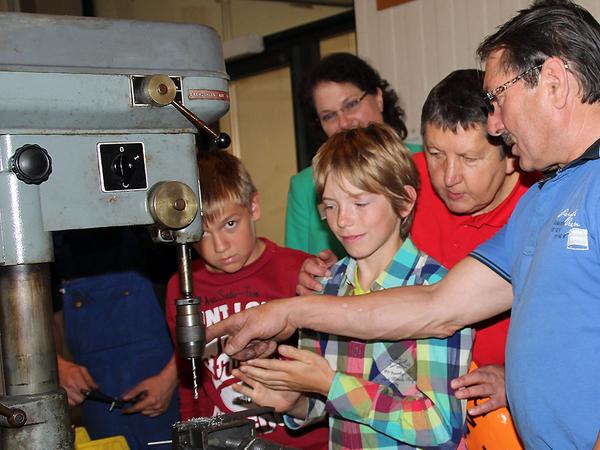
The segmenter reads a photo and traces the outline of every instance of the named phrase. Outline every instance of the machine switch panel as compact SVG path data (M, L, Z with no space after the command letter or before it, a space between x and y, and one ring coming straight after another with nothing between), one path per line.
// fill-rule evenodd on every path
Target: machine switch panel
M132 143L128 142L126 143L98 143L98 151L102 190L106 192L132 190L144 190L148 187L146 172L146 168L143 143L139 142Z

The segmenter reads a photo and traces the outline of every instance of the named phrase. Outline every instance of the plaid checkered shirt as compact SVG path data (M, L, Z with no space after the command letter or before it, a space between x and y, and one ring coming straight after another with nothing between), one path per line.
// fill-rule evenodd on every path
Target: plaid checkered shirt
M291 428L298 428L329 416L330 438L329 446L333 449L406 449L426 447L445 449L455 448L462 443L466 413L466 402L456 399L450 386L450 380L468 372L471 356L471 350L474 334L470 328L466 328L445 339L426 339L391 341L362 341L340 336L306 330L302 330L299 347L313 351L325 357L336 373L327 398L310 395L308 413L305 421L285 415L286 424ZM385 270L369 288L374 291L401 286L435 284L446 274L447 270L430 257L417 249L408 238ZM332 276L322 280L324 294L343 296L356 295L354 281L358 263L347 256L332 268Z

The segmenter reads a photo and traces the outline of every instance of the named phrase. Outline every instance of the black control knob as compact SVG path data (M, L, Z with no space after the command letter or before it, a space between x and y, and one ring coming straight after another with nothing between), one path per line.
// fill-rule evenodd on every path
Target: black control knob
M111 165L111 169L115 175L117 175L122 181L123 187L128 187L134 174L136 167L134 160L125 153L119 153L113 160Z
M37 144L26 144L15 151L14 155L10 159L11 170L15 173L18 179L28 184L40 184L48 179L52 171L52 161L50 156L46 150Z
M224 149L228 148L231 143L231 139L229 135L225 133L220 133L214 140L214 142L218 148L223 149Z

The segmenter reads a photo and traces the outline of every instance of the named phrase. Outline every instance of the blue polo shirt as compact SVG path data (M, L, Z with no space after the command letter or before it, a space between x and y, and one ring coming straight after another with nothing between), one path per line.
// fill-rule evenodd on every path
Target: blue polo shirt
M491 239L470 254L511 283L514 296L506 353L506 375L508 400L520 435L527 449L592 449L600 428L600 165L598 140L582 157L533 186L522 198L506 226Z

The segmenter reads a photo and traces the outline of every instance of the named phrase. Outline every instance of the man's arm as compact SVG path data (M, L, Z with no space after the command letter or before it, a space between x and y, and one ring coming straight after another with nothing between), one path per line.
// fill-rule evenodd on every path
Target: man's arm
M416 286L388 289L361 296L360 301L349 297L312 296L272 301L259 307L246 310L208 328L207 333L208 341L217 336L230 335L225 349L228 354L245 359L256 355L252 350L240 353L252 341L282 340L288 337L298 328L304 328L362 339L397 340L409 338L446 337L465 326L496 315L511 308L512 290L510 284L482 263L468 256L455 266L441 282L430 286Z

